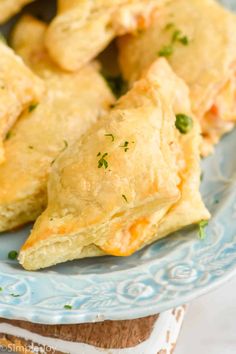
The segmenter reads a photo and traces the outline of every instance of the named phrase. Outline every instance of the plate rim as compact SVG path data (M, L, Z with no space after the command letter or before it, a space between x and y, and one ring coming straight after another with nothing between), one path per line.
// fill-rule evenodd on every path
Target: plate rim
M11 305L1 305L0 310L0 317L11 320L21 320L39 324L52 325L74 324L78 324L98 322L102 322L108 320L116 321L137 319L161 313L180 306L185 305L197 298L215 290L221 285L231 280L236 274L236 263L234 269L227 272L221 277L211 283L206 287L198 289L192 292L189 292L186 296L176 300L170 304L167 302L161 306L158 304L152 304L150 309L150 304L139 309L135 308L123 310L119 313L112 313L109 315L99 313L89 314L79 314L79 309L71 310L62 316L62 315L58 316L58 310L45 310L37 308L30 312L27 313L28 307L22 307Z

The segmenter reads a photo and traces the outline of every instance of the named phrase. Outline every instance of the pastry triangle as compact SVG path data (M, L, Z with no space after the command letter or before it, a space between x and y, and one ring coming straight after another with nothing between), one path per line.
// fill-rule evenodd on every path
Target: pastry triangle
M92 64L86 66L78 72L70 74L64 72L53 64L48 56L43 44L46 25L39 21L27 16L23 18L17 26L13 35L13 45L17 51L32 68L36 72L43 78L46 87L46 91L40 103L29 107L11 131L9 138L4 145L6 158L4 163L0 166L0 231L8 230L30 221L34 221L47 205L47 193L46 188L48 175L58 154L80 138L87 130L107 110L114 99L106 83L100 74L96 65ZM32 40L28 41L29 35Z
M150 64L159 56L166 57L173 69L189 86L193 111L200 122L204 138L204 143L202 147L202 154L207 155L214 150L214 145L218 142L222 135L232 129L236 121L236 36L236 15L228 11L220 5L218 1L212 0L171 0L159 10L159 14L148 29L134 35L125 36L119 40L120 62L124 77L131 82L135 81Z
M70 260L79 258L103 255L126 256L130 255L147 244L184 226L209 218L209 214L203 203L199 192L200 174L199 160L200 128L191 111L188 89L184 82L175 75L165 59L158 59L126 95L120 99L110 113L89 130L87 134L61 154L53 166L48 185L48 206L36 222L30 236L20 251L19 260L25 269L34 270ZM176 127L176 114L185 114L192 117L193 127L188 134L181 134ZM179 215L184 216L180 221Z
M77 69L88 62L100 53L115 37L115 36L139 31L149 26L150 22L156 11L167 0L75 0L71 1L65 0L58 0L58 14L49 27L46 39L46 44L52 58L57 63L64 69L73 71Z
M28 68L26 66L20 57L15 54L4 42L3 40L0 40L0 163L4 160L3 140L8 137L8 132L23 111L28 108L31 104L35 104L39 101L44 89L43 82Z

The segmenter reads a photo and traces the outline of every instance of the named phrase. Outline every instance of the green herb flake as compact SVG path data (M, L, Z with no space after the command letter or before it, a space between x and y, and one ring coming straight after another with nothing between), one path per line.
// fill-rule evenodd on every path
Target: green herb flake
M18 294L11 293L10 295L13 297L20 297L20 295Z
M14 250L13 250L9 252L8 255L8 259L12 260L16 260L18 255L18 252Z
M200 221L198 225L199 229L199 236L201 240L205 239L206 235L205 229L208 224L208 221L204 220Z
M71 310L72 310L72 306L67 304L65 306L64 304L64 309Z
M173 53L173 46L171 45L165 45L167 46L163 46L161 50L158 53L159 56L162 57L170 57Z
M104 169L107 169L108 167L108 163L106 159L105 159L108 155L108 153L104 153L98 161L98 168L100 168L104 167ZM99 156L102 154L100 152L100 155L96 155Z
M176 128L180 131L181 134L186 134L190 132L193 126L193 119L190 117L186 115L181 113L176 115L176 120L175 124Z
M180 30L176 30L176 32L175 30L172 36L172 43L178 42L184 45L188 45L189 44L189 40L187 36L183 35L183 34Z
M123 145L120 145L121 148L124 148L124 150L126 153L129 149L129 146L128 148L129 142L127 141L125 141Z
M172 42L174 42L178 41L181 36L181 31L177 29L178 30L175 30L172 36Z
M128 203L127 197L126 197L123 193L122 198Z
M172 43L179 42L184 45L185 45L185 46L189 44L189 39L186 35L182 35L184 34L179 30L177 30L179 29L175 30L172 36Z
M112 141L112 143L115 139L113 134L105 134L106 137L111 137Z
M68 142L65 140L63 140L64 146L61 150L60 153L61 153L67 149L68 147Z
M5 137L5 140L9 140L12 135L12 132L10 131L9 130Z
M165 31L167 31L175 27L175 24L171 22L169 24L168 22L164 28Z
M36 109L38 105L37 103L32 103L28 108L29 113L30 113Z
M187 46L189 43L189 38L186 36L184 36L179 39L179 40L183 45Z
M0 292L4 290L2 289L4 288L0 287Z
M175 25L172 23L168 23L164 29L164 30L168 30L172 29L174 30L169 44L163 46L158 53L159 56L162 57L169 57L173 54L174 50L174 44L178 42L185 46L189 44L189 38L185 35L183 34L181 30L175 28Z

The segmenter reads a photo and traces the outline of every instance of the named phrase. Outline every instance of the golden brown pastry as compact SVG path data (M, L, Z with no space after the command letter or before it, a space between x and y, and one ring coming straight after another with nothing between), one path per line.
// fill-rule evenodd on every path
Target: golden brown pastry
M156 11L166 0L72 0L58 0L58 14L49 27L46 39L46 45L53 59L57 63L63 68L72 71L77 69L92 59L106 47L109 42L117 35L133 32L146 28L149 24Z
M0 0L0 23L2 23L6 21L12 16L14 15L23 8L23 6L33 1L34 0Z
M2 143L9 130L24 109L28 108L30 104L38 102L43 92L44 88L43 82L23 63L22 59L15 54L3 41L0 41L0 162L2 162L4 158L4 153Z
M59 156L52 168L48 186L48 208L38 219L29 238L20 251L19 260L25 269L34 270L70 260L84 257L104 255L127 256L153 241L187 225L209 218L209 214L202 201L199 191L200 175L199 158L200 130L199 125L192 115L187 87L184 82L175 75L165 59L159 59L150 68L142 79L138 81L128 93L120 99L111 112L90 129L88 133ZM177 122L176 115L186 114L193 125L183 135L176 127Z
M236 16L226 10L214 0L172 0L159 11L159 16L148 30L133 36L125 36L119 41L120 55L120 61L123 73L126 79L132 82L139 77L143 69L159 56L165 56L176 73L186 81L190 88L193 111L200 120L204 137L203 156L213 151L213 147L224 133L232 129L236 120L236 35Z
M113 101L113 97L105 82L99 73L95 65L87 65L81 71L70 74L65 73L53 66L43 46L44 37L46 26L42 23L29 17L25 17L20 22L15 31L13 41L15 48L32 67L44 79L47 91L38 105L32 105L21 117L11 131L10 137L4 144L6 157L5 161L0 167L0 232L36 219L46 205L46 187L48 176L54 161L59 153L65 149L85 132L109 106ZM28 42L29 32L31 40Z

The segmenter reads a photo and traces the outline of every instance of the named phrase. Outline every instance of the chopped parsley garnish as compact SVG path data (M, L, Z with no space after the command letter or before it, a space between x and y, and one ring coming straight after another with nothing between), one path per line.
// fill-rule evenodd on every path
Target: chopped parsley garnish
M203 239L201 240L205 239L206 235L205 229L208 224L208 221L202 220L201 223L200 221L198 225L199 229L199 235L200 239Z
M66 309L71 310L72 308L72 306L70 305L64 305L64 309Z
M5 138L5 140L9 140L12 134L10 130L6 135Z
M179 39L179 43L180 41L183 45L187 46L189 43L189 38L187 36L183 36Z
M35 110L37 108L38 104L37 103L33 103L28 107L28 111L31 112Z
M4 290L2 289L4 288L0 287L0 292Z
M66 150L68 146L68 142L65 140L63 140L64 144L64 146L60 152L62 152Z
M172 43L179 42L183 44L183 45L187 45L189 44L189 40L187 36L182 34L182 33L179 29L175 30L172 36Z
M21 295L12 293L10 295L13 297L19 297Z
M126 81L123 79L121 75L115 76L113 76L103 75L108 85L116 97L118 98L124 94L127 90L128 89L128 85Z
M9 252L8 255L8 259L13 260L17 259L18 253L17 251L13 250Z
M171 45L167 45L163 47L162 48L158 53L159 56L162 57L168 57L172 55L173 53L173 46Z
M123 145L120 145L121 148L124 148L124 151L127 152L129 148L129 146L128 148L129 142L127 141L125 141Z
M165 27L164 26L164 30L168 30L167 31L175 27L174 23L167 23Z
M174 29L174 31L172 34L172 36L169 44L163 46L158 53L159 56L162 57L169 57L173 54L174 50L174 44L179 42L180 43L185 46L189 44L189 38L185 35L183 34L181 30L175 28L175 25L172 23L168 23L164 29L167 30Z
M181 31L179 30L175 30L172 36L172 42L174 42L178 41L181 36Z
M106 159L105 159L108 155L108 153L104 153L103 156L100 152L97 154L97 158L98 157L102 156L101 157L98 161L98 168L100 168L104 167L104 169L107 169L108 167L108 163Z
M192 129L193 125L193 119L190 117L186 115L181 113L176 115L176 120L175 124L176 128L180 131L181 134L187 134Z
M122 196L124 200L128 203L127 197L123 194Z
M114 139L115 141L114 135L110 133L111 134L105 134L106 137L111 137L113 143Z

